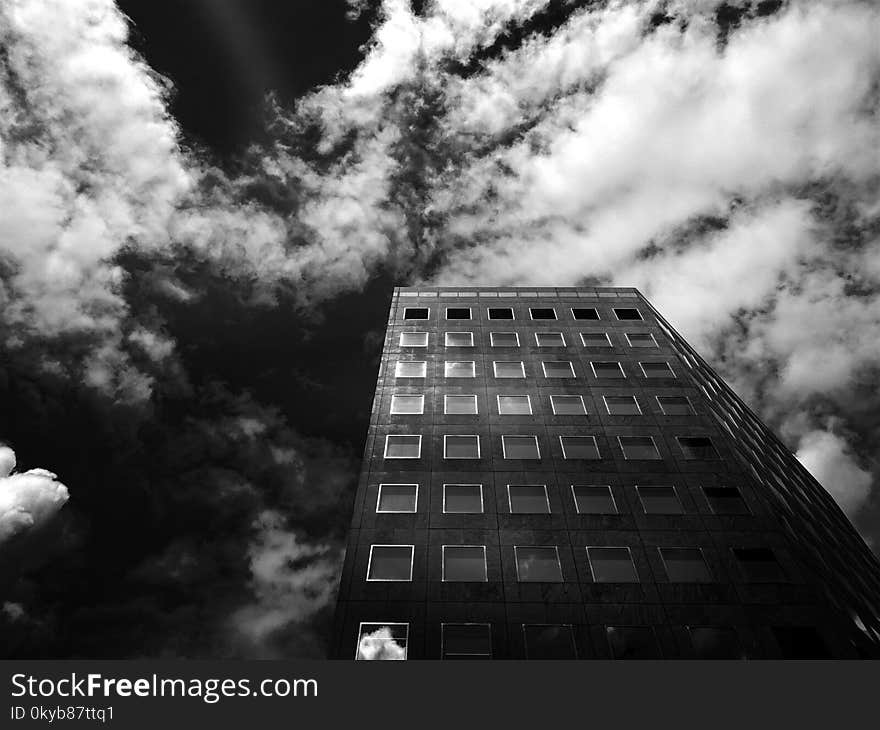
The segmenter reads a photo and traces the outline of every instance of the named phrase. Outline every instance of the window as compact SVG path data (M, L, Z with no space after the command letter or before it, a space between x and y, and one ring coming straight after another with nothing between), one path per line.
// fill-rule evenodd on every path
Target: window
M414 545L372 545L370 551L367 575L367 581L411 581L414 550Z
M379 484L376 513L415 513L417 510L418 484Z
M626 333L626 337L630 346L635 348L638 347L659 347L652 333Z
M552 410L555 415L586 415L587 413L582 396L578 395L551 395L550 398Z
M471 320L471 309L468 307L447 307L446 312L446 320Z
M596 441L595 436L559 436L564 459L599 459L601 458Z
M444 395L444 413L458 415L472 415L478 413L477 395Z
M405 660L407 656L408 632L409 625L405 623L372 623L362 622L359 627L359 631L356 660Z
M572 492L577 513L582 514L618 514L610 486L604 485L571 485Z
M559 625L551 624L523 624L523 632L526 658L539 660L562 659L577 659L573 630L571 625L563 624Z
M491 659L491 624L469 623L462 624L444 623L441 626L441 642L442 646L441 655L442 659Z
M399 343L401 347L428 347L428 332L402 332L400 335Z
M632 308L614 308L614 312L618 320L629 321L644 319L638 309Z
M653 628L649 626L606 626L606 632L612 659L629 660L658 659L661 655Z
M443 484L443 512L451 514L481 514L484 510L483 505L482 484Z
M832 658L829 650L816 629L808 626L775 626L771 629L783 659L821 659Z
M529 309L531 320L557 320L555 309L551 307L546 308L542 307L530 307Z
M444 365L444 375L448 378L471 378L475 377L475 361L446 361Z
M604 396L604 400L606 407L608 413L612 415L641 415L641 411L635 396Z
M505 333L495 332L490 332L490 343L492 347L518 347L520 346L518 335L516 332Z
M619 436L618 440L624 456L628 460L657 460L662 458L652 437Z
M542 365L545 378L575 378L575 373L571 361L543 361Z
M541 459L537 436L529 435L510 435L508 436L502 436L502 441L503 455L505 459Z
M384 458L388 459L395 458L409 458L416 459L420 458L421 439L421 435L387 435L385 441Z
M487 311L489 320L514 320L514 312L512 308L506 307L490 307Z
M421 378L426 377L426 361L403 361L396 363L395 372L395 377L400 378L406 377Z
M474 343L473 332L445 332L445 347L473 347Z
M688 630L695 657L701 659L739 659L744 658L742 649L735 630L730 627L702 627L690 626Z
M553 546L527 547L515 546L514 550L517 575L517 580L521 582L562 582L562 572L557 547Z
M390 410L391 414L423 414L424 408L424 395L392 395Z
M786 576L773 551L768 548L736 548L732 549L745 579L750 582L786 582Z
M564 347L566 344L563 333L536 333L535 336L537 346L542 347Z
M614 361L604 361L602 362L591 362L594 375L598 378L612 378L619 379L625 377L621 364Z
M600 333L581 333L580 336L584 347L613 347L608 336L604 331Z
M664 415L694 415L695 412L688 398L684 396L657 396L658 405Z
M494 376L497 378L525 378L523 361L493 361Z
M712 576L701 549L697 548L683 548L665 547L659 549L668 578L670 582L712 582Z
M616 583L633 582L639 582L639 578L628 547L586 547L587 554L594 582L612 582Z
M678 497L674 486L659 485L657 486L637 486L636 490L643 509L646 514L684 514L684 509Z
M526 395L497 395L497 405L499 415L531 415L532 412L530 400L530 396Z
M676 377L668 362L641 362L639 363L643 373L646 378L674 378Z
M734 487L703 487L703 490L713 514L722 515L735 515L750 514L748 507L738 489Z
M575 320L599 320L600 318L598 312L595 308L585 308L579 307L577 308L571 308L572 315Z
M485 546L442 545L442 582L487 582L486 551Z
M546 485L507 485L510 514L550 514L551 510Z
M427 320L429 317L429 308L425 307L406 307L404 310L404 320Z
M478 435L444 435L444 459L476 459L480 458L480 444Z
M677 437L677 441L681 449L685 459L695 459L704 460L719 459L720 457L713 444L710 438L702 436L697 436L693 437Z

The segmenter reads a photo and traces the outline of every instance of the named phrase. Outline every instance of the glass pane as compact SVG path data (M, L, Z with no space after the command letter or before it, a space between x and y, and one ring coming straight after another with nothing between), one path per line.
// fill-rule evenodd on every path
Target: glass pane
M489 319L502 320L510 320L514 319L513 308L500 307L494 308L488 308Z
M616 514L617 510L612 495L610 486L573 485L572 488L577 512L584 514Z
M645 513L650 514L683 514L684 511L673 486L639 486L637 491Z
M705 487L704 491L713 513L718 514L734 515L739 514L749 514L749 510L742 497L738 489L731 487Z
M475 364L471 361L447 361L445 364L445 376L450 378L459 377L463 377L470 378L475 376Z
M712 582L712 576L702 554L701 550L694 548L661 548L660 550L670 582Z
M720 458L711 440L707 437L676 437L685 459L699 459L704 460Z
M536 320L555 320L556 318L555 310L552 308L535 308L533 306L530 310L531 319Z
M738 561L746 580L756 582L776 582L785 581L786 577L772 550L765 548L740 548L733 551Z
M491 658L491 632L489 624L444 624L442 627L443 659L487 658Z
M568 361L544 361L543 366L545 376L549 378L556 377L574 377L573 365Z
M549 514L550 510L547 493L545 485L508 485L510 512L515 514L520 513Z
M426 371L426 363L423 361L410 361L406 362L398 362L396 365L396 369L395 373L396 377L425 377Z
M572 308L572 313L575 320L599 320L599 314L595 308Z
M609 361L607 362L593 362L592 365L596 378L623 378L624 374L618 361L616 362Z
M532 436L502 436L504 458L513 459L535 459L540 458L540 454L536 437Z
M445 435L444 446L445 458L479 458L479 437L475 435Z
M587 551L595 582L638 582L638 576L628 548L598 547L589 547Z
M506 415L531 415L530 400L528 396L500 396L498 398L498 404L499 414Z
M607 626L606 631L613 659L653 659L660 658L660 653L652 627L621 627Z
M637 460L662 459L652 437L619 437L620 444L625 457L631 460Z
M611 343L606 333L582 333L581 336L582 342L585 347L611 347Z
M667 396L658 396L658 402L664 415L693 415L694 411L687 397Z
M428 342L428 333L418 332L405 332L400 334L400 345L405 346L420 347L427 346Z
M413 320L413 319L420 320L428 319L429 313L429 308L405 308L404 313L404 319Z
M471 319L471 312L470 308L447 308L446 315L447 320L467 320Z
M418 458L420 455L420 436L416 435L400 435L396 436L387 436L386 443L385 458Z
M657 344L652 334L646 333L627 333L627 337L631 346L634 347L657 347Z
M527 659L577 659L573 632L571 625L523 625L526 653Z
M447 395L445 398L445 414L477 414L477 403L475 395Z
M453 346L468 347L473 346L473 333L467 332L446 332L446 346Z
M517 333L491 333L490 336L492 346L499 347L514 347L519 346L518 337Z
M614 311L618 320L642 320L642 317L638 309L632 308L615 308Z
M634 396L605 396L605 402L609 414L618 415L639 415L641 411Z
M363 623L361 627L358 641L357 660L405 660L407 654L408 624L400 624Z
M561 436L560 439L565 459L600 459L599 451L594 438L587 436Z
M382 512L416 512L417 494L418 487L414 484L382 484L379 488L379 494L377 511Z
M731 628L711 627L690 627L689 632L695 656L701 659L736 659L745 658L735 630Z
M392 395L391 410L392 414L421 414L423 410L423 396L419 395Z
M443 546L443 581L482 582L487 581L485 553L485 548L481 546Z
M368 580L386 580L409 581L411 577L412 554L413 548L409 546L372 546L371 550Z
M495 377L500 378L523 378L524 374L523 363L520 361L496 361L494 364Z
M559 415L586 415L586 410L581 396L551 396L551 402L554 414Z
M664 378L675 377L673 371L667 362L643 362L640 363L645 376L649 378L655 377Z
M482 489L481 485L458 485L448 484L444 486L444 513L483 513L482 493Z
M565 341L562 333L536 333L536 344L539 346L546 347L565 346Z
M518 580L522 582L562 582L562 575L557 552L555 547L515 547Z

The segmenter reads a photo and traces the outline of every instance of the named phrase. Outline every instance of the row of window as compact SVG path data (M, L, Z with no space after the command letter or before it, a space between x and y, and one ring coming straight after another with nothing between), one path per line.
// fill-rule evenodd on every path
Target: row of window
M443 459L481 459L481 440L478 434L445 434L443 438ZM384 451L384 459L421 459L422 434L391 434L386 436ZM538 435L501 435L503 459L542 459ZM570 435L558 437L564 459L602 459L595 435ZM616 436L617 442L626 460L660 460L662 457L652 436ZM721 458L710 438L703 436L677 436L676 440L683 458L704 460Z
M429 333L424 331L408 331L399 333L399 347L429 347ZM474 347L474 333L470 331L444 332L444 346L449 347ZM563 332L536 332L534 335L536 347L566 347L567 343ZM520 341L518 332L490 332L490 346L495 347L520 347ZM659 346L653 334L640 332L624 332L628 345L635 348L649 347L654 348ZM607 333L603 332L581 332L580 337L583 347L609 347L613 346Z
M506 484L508 508L511 514L552 514L549 496L546 484ZM442 484L442 511L446 514L484 514L483 484ZM579 514L619 514L618 508L609 485L571 484L570 489L575 511ZM381 483L378 487L376 513L414 513L418 511L419 483ZM635 486L637 495L645 514L684 514L685 512L674 485ZM732 515L751 514L737 487L716 486L702 488L713 514Z
M521 379L526 378L524 361L493 361L493 376L498 379ZM395 362L395 378L425 378L427 374L427 361L410 360ZM450 361L444 361L444 378L476 378L476 361ZM572 361L561 361L542 361L542 370L545 378L577 378ZM626 376L620 361L591 361L590 365L595 378L604 378L622 379ZM664 361L638 362L644 377L675 378L674 373L668 362Z
M478 415L477 394L448 394L443 397L443 413L449 415ZM531 395L498 395L496 397L497 415L533 415ZM391 397L390 410L391 415L424 415L425 396L421 394L398 394ZM589 415L582 395L565 395L549 395L553 415ZM620 395L616 396L602 396L606 411L611 415L642 415L642 410L636 397L632 395ZM695 412L688 398L684 396L654 396L663 415L694 415Z
M586 546L586 557L592 580L598 583L636 583L641 582L630 548L626 546ZM441 545L441 581L446 582L488 582L486 545L455 545ZM411 582L412 578L415 545L401 545L371 544L366 578L367 582ZM518 582L558 583L564 581L558 546L514 546L514 560ZM685 583L704 583L716 580L700 547L657 547L668 582ZM750 582L784 582L789 579L770 548L731 548L744 580Z
M542 321L559 319L555 307L528 307L530 320ZM585 307L574 307L569 309L572 319L576 320L597 321L601 319L597 309ZM471 307L445 307L445 320L473 320L473 311ZM515 320L515 310L511 307L487 307L487 316L488 320ZM403 314L403 320L428 320L430 316L430 307L404 307ZM617 320L624 321L642 321L643 317L637 308L613 308L613 312Z

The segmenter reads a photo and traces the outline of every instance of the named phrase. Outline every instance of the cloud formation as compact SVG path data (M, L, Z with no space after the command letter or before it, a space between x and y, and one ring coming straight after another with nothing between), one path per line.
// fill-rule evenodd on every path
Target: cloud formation
M38 528L48 522L64 505L70 499L67 487L58 481L56 475L44 469L33 469L19 473L13 473L16 463L15 454L9 447L0 445L0 544L32 528Z

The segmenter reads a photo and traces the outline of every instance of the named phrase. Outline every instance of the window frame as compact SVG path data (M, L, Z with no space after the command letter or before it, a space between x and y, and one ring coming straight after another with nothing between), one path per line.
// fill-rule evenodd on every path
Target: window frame
M399 333L398 347L414 348L427 348L429 345L429 333L420 331L403 331ZM419 344L404 344L404 338L410 335L424 335L424 342Z
M666 366L668 371L668 375L661 376L657 375L649 375L646 371L644 367L645 364L654 365L659 364L659 361L647 362L639 361L639 366L643 376L646 379L661 379L665 378L672 379L677 379L677 376L668 360L664 360L663 362Z
M378 485L375 514L415 514L418 512L419 490L419 483L379 483ZM380 509L382 492L382 488L387 486L392 487L415 487L415 497L414 508L411 510L387 510Z
M360 658L360 647L365 626L374 626L378 628L384 627L401 626L406 626L406 632L405 643L403 648L404 652L403 660L408 659L409 637L409 622L396 622L360 621L358 628L358 635L355 648L355 661L370 661L365 659Z
M492 659L494 655L493 651L492 634L492 624L489 622L441 622L441 646L440 659L453 661L462 658L472 658L476 657ZM484 626L487 630L489 641L489 654L483 654L477 653L469 654L454 654L448 657L446 655L445 645L446 629L447 626Z
M659 344L651 331L642 333L638 332L625 332L624 335L630 348L640 349L659 348ZM652 344L632 344L631 335L644 336L650 337Z
M514 545L514 562L516 573L517 583L565 583L559 552L558 545ZM518 549L536 549L534 548L547 549L552 549L555 553L558 570L560 576L558 580L549 581L543 580L523 580L520 575L520 571L518 553Z
M383 459L421 459L422 434L400 433L395 433L393 434L386 434L383 455ZM419 441L418 446L418 456L388 456L389 439L396 436L418 436Z
M791 582L788 572L779 559L777 552L770 547L766 546L751 547L743 546L729 546L737 566L737 569L745 584L762 584L785 583ZM770 552L781 576L780 578L771 580L750 578L747 573L743 568L743 562L740 558L737 553L744 550L766 550Z
M514 416L533 415L533 411L530 394L500 394L496 394L496 399L497 415L502 416ZM528 405L528 413L503 413L501 409L501 397L525 398Z
M563 457L564 460L598 461L603 459L600 448L599 450L597 439L595 435L583 434L566 434L558 436ZM587 438L592 439L597 455L596 457L570 457L566 455L564 438Z
M715 516L751 516L753 513L748 503L745 499L741 490L737 486L721 485L701 485L701 490L710 510L711 514ZM727 489L735 491L739 497L739 501L746 510L742 512L718 512L713 504L712 500L707 493L706 489Z
M493 360L493 377L496 379L523 379L526 377L525 372L524 361L498 360ZM521 375L517 376L498 375L497 366L500 363L505 363L509 364L514 363L519 363Z
M368 563L366 577L366 582L412 582L413 578L413 573L415 546L414 544L387 544L382 543L378 544L371 544L368 559ZM373 562L373 552L376 547L410 548L410 555L409 578L405 579L389 578L370 578L371 569Z
M461 360L444 360L444 378L455 379L470 379L476 377L476 361L472 360L471 361ZM449 365L458 364L460 363L468 363L472 366L471 369L472 375L450 375L448 371Z
M593 583L622 583L631 584L635 583L639 584L643 582L639 574L637 566L633 557L631 546L619 545L587 545L585 547L590 575ZM630 564L636 579L628 581L619 581L597 580L595 571L593 565L593 560L590 554L590 549L597 549L626 550L629 557Z
M597 307L570 307L571 316L573 321L601 321L601 316L599 311ZM595 318L580 318L575 315L575 309L588 310L595 312L596 316Z
M454 394L444 394L443 399L443 415L479 415L479 407L477 394ZM474 408L473 413L450 413L448 409L448 398L473 398Z
M427 361L423 360L422 361L412 360L399 360L395 362L394 379L403 378L408 378L419 379L427 377ZM410 364L410 363L415 364L417 363L422 365L422 375L403 375L397 374L401 365Z
M550 399L552 415L571 416L585 416L589 415L586 405L582 394L549 394ZM570 413L558 413L556 409L556 403L554 402L554 398L579 398L583 411L584 412L576 414Z
M508 514L513 515L550 515L552 512L549 496L549 491L546 484L514 484L508 483L506 486L508 506ZM544 494L544 498L547 508L546 512L514 512L512 509L512 504L511 487L542 487Z
M451 347L474 347L474 331L444 331L444 347L448 348ZM469 344L450 344L449 339L449 335L469 335L470 340Z
M664 458L657 445L656 439L653 435L643 436L622 436L618 435L617 438L618 444L625 461L664 461ZM624 448L622 439L630 439L633 438L650 438L655 451L657 455L656 457L644 458L628 457Z
M644 515L685 515L687 512L679 495L675 484L647 484L643 485L635 485L636 495ZM674 496L680 508L680 512L663 512L649 511L646 509L641 490L644 488L660 488L658 487L671 488Z
M657 547L667 580L670 583L682 584L699 583L709 583L716 582L714 574L709 563L706 558L704 550L701 546L670 546L657 546ZM671 550L695 550L699 552L704 567L708 576L707 580L673 580L670 574L668 565L664 550Z
M431 312L431 306L404 306L403 319L405 321L426 321L430 320ZM427 310L427 316L422 318L420 317L406 317L408 310Z
M565 337L564 332L534 332L535 342L535 346L541 348L566 347L568 346ZM550 336L552 335L558 335L561 340L561 344L558 343L554 344L541 344L539 338L543 336Z
M612 309L614 313L615 319L618 321L645 321L645 320L639 308L637 307L613 307ZM623 311L626 310L635 311L639 315L636 319L630 318L621 318L618 314L619 311Z
M573 502L576 514L591 515L618 515L620 514L611 485L591 484L577 484L571 483L570 488ZM614 509L614 512L588 512L580 510L575 490L575 487L590 487L595 488L604 487L607 491Z
M443 434L443 460L478 460L482 458L481 453L481 442L479 434ZM468 437L472 437L476 438L477 452L477 456L447 456L447 438L451 436L455 438Z
M611 379L618 380L627 378L627 375L620 361L591 361L590 362L591 369L594 377L598 379ZM596 364L604 365L605 364L616 363L621 376L616 376L610 377L606 375L599 375L596 371Z
M468 544L441 544L441 582L458 583L488 583L488 575L487 554L486 545ZM479 548L482 550L483 568L484 579L480 580L473 580L469 581L461 580L451 580L446 578L446 565L445 560L447 548Z
M530 306L528 308L530 321L558 321L558 317L556 313L555 307L551 306L547 307L537 306L534 307ZM536 319L533 314L534 310L549 310L553 312L553 317L551 318L540 317Z
M518 332L514 331L510 332L496 332L490 331L490 347L521 347ZM502 335L506 336L513 335L516 340L516 345L500 345L495 343L494 339L496 335Z
M579 655L577 649L577 644L575 636L574 625L569 623L522 623L522 629L524 656L526 660L530 660L529 653L529 643L527 637L527 628L534 627L552 627L567 628L572 644L572 655L571 659L578 659ZM562 659L556 659L556 661L565 661ZM544 658L545 661L552 660ZM542 660L540 657L538 660Z
M605 405L607 415L636 416L644 415L638 400L637 396L633 395L629 396L619 396L621 395L613 396L603 395L602 398ZM632 402L636 405L637 413L627 413L623 414L617 413L612 413L608 401L608 397L615 398L621 398L628 397L632 398Z
M613 344L607 331L600 332L580 332L579 334L582 344L582 346L586 348L593 347L599 348L600 347L613 349ZM588 344L584 338L585 335L598 335L600 334L604 335L605 341L606 344L601 345L595 344Z
M569 360L568 361L562 360L551 360L547 361L541 360L542 371L545 379L566 379L564 378L576 379L577 377L574 367L573 361ZM569 365L570 375L547 375L547 363L566 363Z
M537 435L527 434L501 434L502 444L502 459L536 461L541 459L540 442ZM536 446L537 456L533 457L507 457L507 449L505 441L507 437L522 438L533 438Z
M674 436L676 443L681 453L679 458L689 461L717 461L722 460L721 454L718 450L712 438L706 435L694 435L686 436ZM682 442L682 439L705 439L708 443L708 447L712 450L712 455L688 455Z
M487 307L487 320L496 321L512 321L516 320L515 310L514 307ZM492 310L509 310L512 315L509 317L492 317Z
M443 483L441 495L441 514L453 514L457 515L468 514L485 514L485 503L482 483ZM448 511L446 507L447 497L447 486L460 487L478 487L480 498L480 512Z
M468 306L450 306L446 305L444 311L444 321L473 321L473 314L472 307ZM468 317L457 317L449 318L449 310L468 310Z
M655 397L661 414L665 416L676 417L683 417L696 415L696 411L688 396L683 395L679 396L664 396L656 395ZM690 413L684 414L670 414L666 412L662 400L664 398L682 398L686 401L687 405L690 410Z
M397 394L392 394L389 406L389 415L424 415L425 398L424 394L407 394L395 393ZM420 409L417 411L403 411L395 410L395 399L400 398L420 398Z

